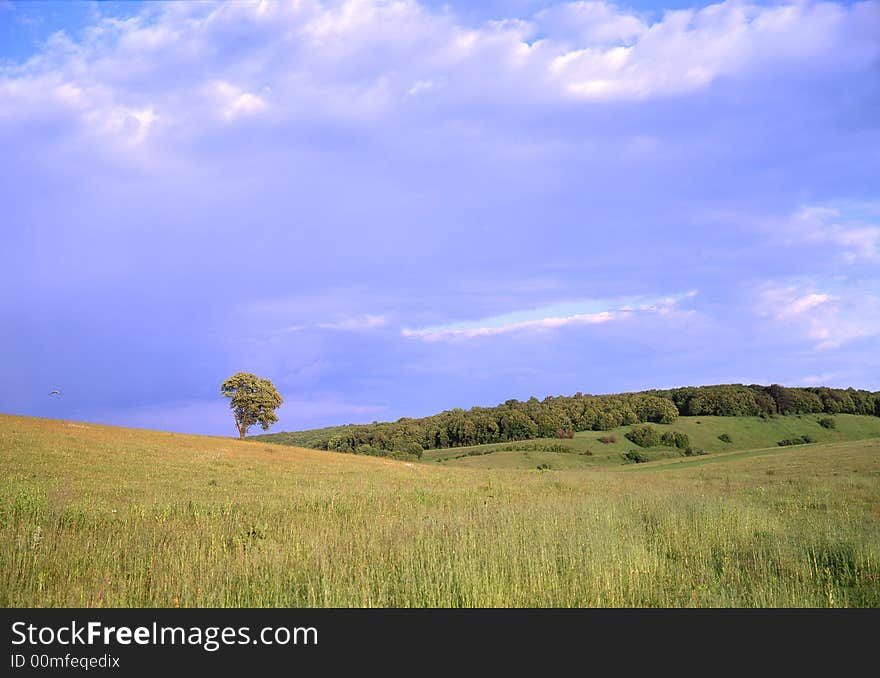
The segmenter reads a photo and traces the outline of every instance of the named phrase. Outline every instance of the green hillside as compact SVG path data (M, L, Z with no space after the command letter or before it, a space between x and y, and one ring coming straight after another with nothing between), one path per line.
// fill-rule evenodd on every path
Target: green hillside
M271 433L250 436L247 440L277 444L322 449L322 443L328 439L341 434L350 429L354 425L341 425L300 431Z
M525 401L511 400L494 407L473 407L469 410L455 409L419 419L403 418L396 421L254 436L257 441L302 445L333 451L411 460L421 458L426 450L437 450L556 437L570 437L573 432L606 431L638 423L672 424L680 417L771 417L804 414L848 414L880 417L880 393L851 388L843 389L820 387L791 388L778 385L724 384L604 395L576 394L569 396L550 396L540 400L534 397Z
M552 469L584 468L624 464L623 453L636 449L650 460L682 457L685 451L671 447L658 447L641 448L625 437L636 426L624 426L608 431L579 432L571 439L543 439L430 451L424 453L421 461L479 468L507 468L530 469L546 463ZM691 448L710 454L779 446L777 442L806 435L818 443L880 438L880 418L868 415L834 415L835 429L825 428L817 422L826 415L794 415L770 417L680 417L673 425L643 424L661 432L676 431L687 434ZM614 437L616 442L602 443L600 438ZM723 442L719 437L726 434L732 442ZM548 448L562 448L556 452Z
M555 607L880 607L880 439L732 451L628 465L596 464L594 468L552 471L463 468L448 462L417 463L234 440L0 415L0 605L7 607L227 607ZM680 425L708 447L715 433L728 430L735 446L805 430L810 417L768 421L695 418ZM868 419L840 417L834 437L868 434ZM593 433L570 440L572 446L595 446ZM505 459L501 452L474 459ZM554 458L581 459L574 454L558 454Z

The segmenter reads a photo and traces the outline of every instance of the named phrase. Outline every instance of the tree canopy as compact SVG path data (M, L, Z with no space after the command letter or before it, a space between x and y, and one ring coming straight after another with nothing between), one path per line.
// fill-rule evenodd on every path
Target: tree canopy
M221 395L230 398L230 405L240 437L245 438L248 429L253 426L259 424L263 430L268 430L270 426L278 421L275 411L283 402L282 397L270 380L245 372L239 372L224 381L221 386Z

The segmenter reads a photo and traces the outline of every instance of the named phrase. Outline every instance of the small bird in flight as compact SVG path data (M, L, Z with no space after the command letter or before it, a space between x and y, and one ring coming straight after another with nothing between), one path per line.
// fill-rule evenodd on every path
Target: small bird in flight
M55 389L57 390L53 390L47 395L59 395L61 394L60 390Z

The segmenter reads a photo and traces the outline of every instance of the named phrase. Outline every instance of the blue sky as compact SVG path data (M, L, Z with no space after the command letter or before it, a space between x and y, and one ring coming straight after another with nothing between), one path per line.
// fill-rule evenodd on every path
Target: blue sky
M880 386L880 3L597 3L516 2L464 3L364 2L95 3L0 3L0 142L6 172L0 186L0 350L3 378L0 411L197 433L236 434L218 384L236 370L271 377L285 399L276 430L389 419L536 396L726 382Z

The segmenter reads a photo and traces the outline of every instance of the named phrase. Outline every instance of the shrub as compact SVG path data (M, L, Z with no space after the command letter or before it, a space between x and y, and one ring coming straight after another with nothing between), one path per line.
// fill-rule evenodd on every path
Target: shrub
M660 445L661 438L658 432L653 428L649 426L637 426L626 433L625 437L640 447L652 447Z
M836 420L832 417L823 417L818 420L819 425L827 429L836 429Z
M636 450L632 450L625 453L620 454L624 460L628 462L639 463L643 463L649 461L648 457L644 455Z
M598 439L601 443L605 444L609 444L616 443L617 441L616 435L611 434L609 435L603 436Z
M795 445L806 444L814 442L814 439L809 434L805 434L798 437L786 439L777 442L777 445L782 446L788 446Z
M592 456L593 454L591 450L589 449L586 450L579 453L579 454L583 456Z
M401 439L397 439L394 444L393 450L390 456L400 459L411 459L409 458L421 459L423 452L423 448L419 443L411 440Z
M542 463L536 467L538 471L543 471L550 470L551 466L550 465L546 463Z
M733 441L730 435L726 433L721 434L717 438L721 441L727 443L732 443Z
M676 431L669 431L663 433L660 440L662 445L683 449L689 446L689 437L684 433Z
M697 448L687 447L683 452L685 456L699 456L707 454L704 450Z

